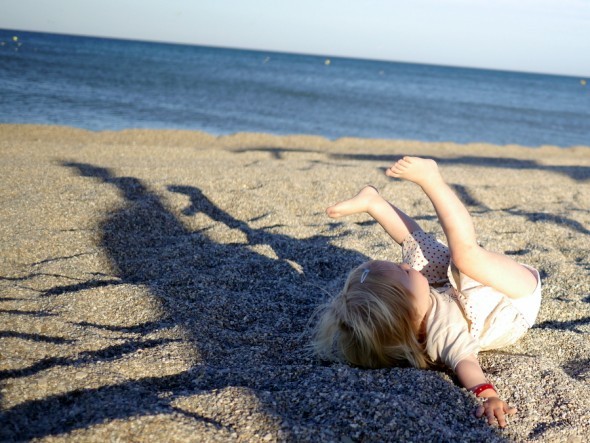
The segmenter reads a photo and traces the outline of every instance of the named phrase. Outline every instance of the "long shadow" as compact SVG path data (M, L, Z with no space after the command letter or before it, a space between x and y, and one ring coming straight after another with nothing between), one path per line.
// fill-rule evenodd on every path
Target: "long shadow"
M449 184L452 188L459 197L464 204L470 207L471 213L486 213L491 211L491 209L483 203L476 199L471 193L468 188L462 185L456 184Z
M8 314L13 315L21 316L40 317L38 318L45 317L55 316L59 315L54 313L43 311L22 310L12 309L0 309L0 313Z
M567 176L576 181L586 181L590 180L590 167L577 165L573 166L549 165L540 164L537 161L502 157L503 158L492 157L464 156L450 158L438 157L432 157L438 164L445 165L458 165L456 164L471 166L500 168L522 170L535 170L555 173ZM390 163L399 159L399 156L382 155L352 154L333 154L333 158L352 160L360 160L381 161Z
M108 216L102 224L102 247L107 251L115 270L115 280L95 280L47 289L43 295L61 295L106 285L135 283L147 288L161 299L166 310L165 320L159 326L151 323L120 332L147 333L180 324L187 331L202 360L195 365L208 371L209 377L200 377L198 385L189 371L174 377L157 377L84 391L76 391L23 403L0 414L0 439L31 439L66 432L119 418L178 411L170 399L159 398L158 393L165 392L181 395L194 388L195 392L234 385L247 385L255 390L293 384L292 375L284 369L294 365L309 365L312 359L301 352L306 340L302 334L321 293L314 285L325 287L342 278L345 271L366 259L361 254L332 246L327 235L301 240L271 232L273 228L254 229L219 208L197 188L170 185L170 191L186 194L191 202L185 213L203 212L217 223L244 233L249 241L244 244L222 244L212 241L202 232L190 232L139 179L131 177L117 177L108 169L82 163L63 163L64 167L73 169L83 176L117 188L125 204ZM75 358L47 358L23 369L3 371L0 376L5 379L29 376L54 367L85 365L124 358L139 350L166 344L160 340L141 340L130 338L125 343L94 352L86 352ZM253 250L254 245L264 245L272 249L278 258L270 258ZM75 405L76 410L93 410L92 414L80 414L76 418L64 421ZM246 382L241 375L245 367L256 376ZM149 392L137 402L137 386ZM15 311L17 315L38 315L42 313ZM90 323L78 323L84 327L96 327ZM193 415L195 419L206 421L210 419ZM270 414L274 414L272 405L267 405ZM113 403L114 391L119 398Z
M444 158L433 156L432 158L442 165L455 165L459 164L470 166L502 168L521 170L537 170L565 175L576 181L583 182L590 180L590 167L575 165L562 166L544 165L536 161L511 158L464 156L449 158ZM270 147L261 147L257 148L249 148L233 149L229 152L239 153L252 152L268 152L275 160L282 160L286 152L296 152L321 153L332 159L360 161L376 161L388 164L398 160L400 155L353 154L329 153L317 150L305 149L293 149ZM513 207L506 212L526 217L531 221L546 221L558 225L564 225L573 230L586 235L590 235L590 230L575 220L559 215L549 213L516 211ZM452 185L455 190L466 204L475 207L482 212L486 212L490 210L471 196L467 189L460 185Z
M166 328L179 327L200 355L192 368L175 375L154 376L91 389L81 389L21 403L0 413L0 440L27 440L61 434L114 420L161 414L180 414L195 421L229 431L238 431L217 418L207 417L178 406L175 400L236 386L248 389L259 401L261 412L282 424L283 439L290 441L340 441L342 436L360 441L423 435L426 441L445 435L449 441L468 434L475 440L503 441L494 430L471 415L468 395L458 389L449 389L449 382L435 372L395 368L382 371L363 371L341 365L320 366L304 349L308 339L303 333L323 293L320 288L338 289L347 271L368 258L361 254L331 245L334 236L320 235L300 240L280 233L279 225L252 229L249 222L235 218L197 188L170 184L168 191L186 195L189 203L182 213L186 216L205 214L213 225L192 232L137 178L115 176L109 169L87 164L69 162L62 165L104 186L115 187L122 197L122 206L106 215L100 226L102 237L100 247L107 252L115 272L105 284L137 284L161 300L165 312L161 320L124 328L87 322L72 323L79 327L98 328L117 333L117 345L67 358L50 357L28 367L3 373L6 379L30 376L52 368L85 366L133 357L134 352L167 344L170 339L138 339L137 335L155 334ZM97 287L98 280L94 277L87 281L46 290L45 294L66 297L71 293ZM225 243L213 240L207 235L212 228L239 232L244 240ZM466 404L460 421L455 410L449 412L448 404ZM431 393L417 396L416 391Z
M66 339L61 337L45 335L46 334L39 334L27 333L12 331L8 331L0 331L0 338L17 338L37 342L57 344L66 344L73 343L75 340ZM2 378L1 375L4 371L0 371L0 378Z
M564 225L575 231L586 235L590 235L590 230L585 227L584 225L577 221L563 216L551 214L543 212L529 212L513 209L515 208L508 208L504 210L511 214L526 217L530 222L547 221L559 225Z
M159 320L161 321L153 321L145 322L141 324L130 326L120 326L97 324L85 321L81 322L69 322L72 324L83 327L89 327L102 330L114 332L131 333L138 333L147 334L161 330L163 328L168 327L165 321Z
M11 378L19 378L33 375L41 371L58 366L76 366L87 363L93 363L115 359L135 352L139 349L147 349L173 342L179 340L169 339L160 339L158 340L138 340L128 341L120 345L116 345L101 349L97 351L88 351L80 353L77 358L55 357L50 357L39 361L31 366L24 368L12 370L0 370L0 380Z
M572 360L565 364L563 366L564 371L571 377L578 380L586 381L590 380L590 359L585 359L581 360Z
M9 281L27 281L32 279L36 277L46 276L47 277L53 277L70 279L77 280L81 280L76 278L72 278L66 275L61 274L49 273L38 272L34 272L29 274L17 277L10 277L0 276L0 280ZM42 262L31 264L32 267Z
M345 401L335 406L334 398L342 398L342 392L367 392L367 398L396 401L407 406L388 412L407 419L407 426L419 432L420 425L412 414L412 405L422 412L424 399L375 382L365 381L353 371L338 372L318 370L313 360L302 351L306 340L302 334L322 292L315 287L335 287L349 269L367 258L359 253L332 246L333 236L322 235L300 240L277 232L279 226L252 228L249 221L239 220L223 209L196 187L170 184L168 191L185 195L189 202L183 213L186 217L205 213L216 227L239 231L246 240L225 244L211 240L206 231L190 231L138 178L117 176L109 169L89 164L64 162L63 166L97 182L97 186L113 186L121 195L123 206L105 216L101 226L102 238L101 247L107 252L116 271L110 280L92 279L46 290L42 295L59 296L108 285L139 284L161 299L166 311L164 320L124 328L79 321L76 326L133 334L149 334L175 325L184 328L201 358L192 369L173 376L151 377L93 389L78 390L20 404L0 413L0 438L25 440L59 434L113 420L160 413L179 413L220 428L226 427L223 423L181 410L173 404L174 398L231 386L244 386L256 393L268 415L279 415L284 422L320 427L322 418L318 411L336 411ZM134 337L122 344L70 358L48 358L26 368L0 373L5 378L26 377L54 367L86 365L128 357L137 351L166 344L165 340L140 340ZM458 164L547 171L567 175L578 182L590 179L590 168L541 165L534 161L463 156L451 159L436 158L440 164ZM423 419L437 424L449 405L434 396ZM395 161L399 156L328 154L332 160ZM309 401L306 378L314 376L325 383L316 403ZM466 188L455 188L471 206L488 209L470 195ZM261 148L280 160L291 149ZM372 409L356 411L357 416L374 424ZM11 314L37 316L58 314L28 311L3 311ZM466 427L461 423L450 424L460 436L461 430L472 432L475 421ZM292 397L292 401L274 405L272 395ZM483 427L482 439L493 439L494 433ZM425 381L436 388L436 378L426 376ZM547 324L543 327L574 327L578 325ZM570 227L583 233L578 226L570 222ZM389 371L395 377L404 370ZM256 252L265 248L274 254ZM325 152L302 149L298 152Z
M533 160L529 160L501 157L503 158L491 157L465 156L460 156L451 158L431 157L439 163L443 165L448 164L455 165L459 164L472 166L502 168L521 170L534 170L550 172L564 175L581 182L590 180L590 167L586 166L572 165L565 166L557 165L545 165ZM325 151L301 148L256 147L258 148L250 148L230 149L229 151L234 153L257 152L268 152L274 159L282 160L285 154L290 152L305 153L324 154L330 159L360 161L370 161L388 163L393 163L399 159L401 155L390 155L370 154L326 153Z
M550 329L577 332L575 333L587 334L587 332L579 329L579 328L590 324L590 317L580 319L576 320L560 321L549 320L536 324L533 328L546 329Z
M44 291L40 291L40 296L56 296L68 293L79 292L79 291L104 287L115 285L120 285L121 281L116 279L100 280L91 279L87 281L71 285L56 286L50 289Z
M222 424L208 418L189 413L170 405L170 401L161 397L160 392L171 387L178 391L184 386L192 383L187 375L172 376L149 378L101 387L94 389L84 389L76 390L64 395L55 395L17 405L4 413L0 433L1 441L26 441L32 439L61 434L65 432L116 419L125 419L137 414L161 413L166 410L214 425L217 428L225 428Z

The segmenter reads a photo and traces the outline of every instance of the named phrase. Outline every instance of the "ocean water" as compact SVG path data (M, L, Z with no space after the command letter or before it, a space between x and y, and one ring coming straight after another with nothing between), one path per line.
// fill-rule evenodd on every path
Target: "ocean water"
M586 86L581 78L351 59L105 39L0 30L0 122L68 125L93 130L116 130L128 128L156 128L201 130L220 135L244 131L280 134L314 134L331 138L352 137L408 139L429 141L480 142L534 146L549 144L559 146L590 145L590 78Z

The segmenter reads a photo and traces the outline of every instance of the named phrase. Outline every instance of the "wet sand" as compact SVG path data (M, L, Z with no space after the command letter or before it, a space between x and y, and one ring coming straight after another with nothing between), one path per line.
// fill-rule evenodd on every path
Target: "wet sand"
M525 147L359 139L328 140L320 137L247 134L217 137L198 132L138 130L96 133L64 127L0 125L0 235L0 440L85 441L431 441L585 441L590 430L590 148ZM415 185L386 177L383 170L402 154L432 157L472 213L481 244L538 268L543 278L543 302L536 326L518 343L501 351L480 354L482 367L504 398L520 410L503 431L472 417L477 400L459 385L450 372L404 368L365 370L320 362L308 353L309 321L316 306L339 289L348 270L368 258L400 260L400 249L365 215L333 220L324 215L325 207L351 195L368 182L421 223L426 231L441 234L432 208Z

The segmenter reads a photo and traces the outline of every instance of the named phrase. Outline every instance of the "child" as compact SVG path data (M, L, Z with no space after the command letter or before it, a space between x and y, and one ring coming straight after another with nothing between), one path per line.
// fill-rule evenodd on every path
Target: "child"
M422 369L441 362L454 370L461 384L485 401L475 412L478 417L486 416L490 425L495 421L503 428L506 424L505 416L517 412L501 399L482 371L476 356L479 351L499 348L514 343L533 325L540 306L541 288L539 273L533 268L518 263L503 255L485 250L477 244L471 217L464 206L444 181L434 160L405 156L386 171L387 176L408 180L420 186L433 205L448 242L448 249L421 230L415 221L381 197L375 188L367 186L354 197L327 208L327 214L333 218L364 212L372 216L402 248L403 264L377 260L365 262L350 273L342 291L323 310L315 330L314 347L319 356L334 357L334 346L338 356L357 366L373 368L409 364Z

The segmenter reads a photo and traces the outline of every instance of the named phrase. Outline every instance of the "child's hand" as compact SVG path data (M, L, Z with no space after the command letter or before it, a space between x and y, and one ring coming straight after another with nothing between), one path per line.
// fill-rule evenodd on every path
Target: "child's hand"
M497 397L488 397L483 404L478 407L476 411L476 416L479 418L485 415L487 418L488 424L492 425L497 420L499 426L504 428L507 424L504 416L516 414L517 409L513 407L509 407L506 402Z

